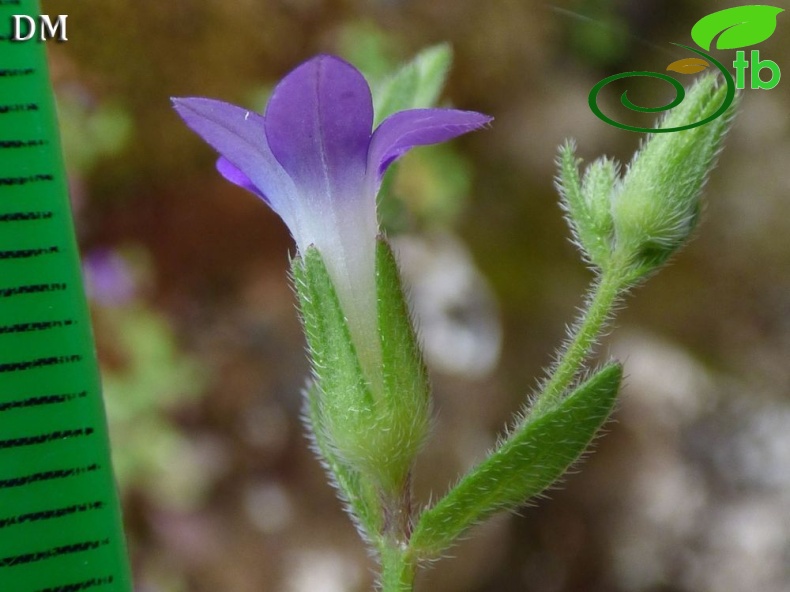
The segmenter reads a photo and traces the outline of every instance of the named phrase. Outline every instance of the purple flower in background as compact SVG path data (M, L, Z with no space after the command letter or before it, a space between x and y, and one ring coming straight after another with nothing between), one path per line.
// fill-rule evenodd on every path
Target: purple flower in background
M137 283L132 267L127 259L118 252L107 248L98 248L87 253L83 258L83 273L88 299L104 306L113 307L123 306L132 302L137 294Z
M357 341L369 342L375 329L375 242L378 231L376 196L387 167L414 146L443 142L487 124L492 118L475 112L444 109L417 109L398 112L387 118L373 131L373 109L370 89L361 73L344 60L322 54L298 66L277 85L263 115L220 101L204 98L173 98L174 107L187 124L221 154L216 167L226 179L254 193L268 204L286 223L301 254L312 244L321 253Z

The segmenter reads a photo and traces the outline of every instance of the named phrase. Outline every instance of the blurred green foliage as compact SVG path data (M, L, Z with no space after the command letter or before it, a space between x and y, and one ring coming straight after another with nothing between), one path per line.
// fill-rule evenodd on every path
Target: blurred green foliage
M96 103L86 92L77 88L62 89L58 94L58 113L60 121L61 138L67 169L81 175L89 174L100 159L104 157L118 155L132 140L133 124L130 114L118 104L109 102Z
M209 479L189 437L179 428L172 415L176 410L202 394L207 378L196 362L181 350L166 319L159 313L138 303L95 311L100 340L113 343L110 351L105 353L102 375L104 395L109 419L115 470L121 488L125 490L140 490L158 505L184 509L191 508L204 501Z

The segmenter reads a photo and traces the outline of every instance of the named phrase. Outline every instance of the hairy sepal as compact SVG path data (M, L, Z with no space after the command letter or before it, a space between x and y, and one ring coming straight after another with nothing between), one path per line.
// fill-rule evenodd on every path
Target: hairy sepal
M568 141L560 147L560 151L557 161L559 172L555 183L561 198L561 203L574 236L576 243L589 263L602 270L608 265L612 249L613 227L611 208L611 195L614 190L617 179L617 163L607 159L598 159L588 167L581 181L578 170L581 160L576 158L574 142Z
M338 453L332 445L330 436L326 433L324 420L322 416L320 400L321 396L320 391L315 383L311 383L306 389L304 419L314 452L318 455L326 471L363 539L376 547L380 547L383 517L378 493L374 483L367 479L356 470L341 460Z
M301 258L293 259L292 272L298 298L311 361L318 401L318 415L321 419L321 426L313 426L323 430L329 443L336 452L341 461L359 470L372 463L364 436L375 422L374 394L362 370L339 299L322 258L317 249L309 247Z
M392 431L388 440L388 452L391 462L402 471L409 470L429 431L431 412L430 385L416 334L414 330L395 258L388 242L384 239L378 239L376 257L379 336L381 340L382 365L385 403L383 407L390 416L385 426Z

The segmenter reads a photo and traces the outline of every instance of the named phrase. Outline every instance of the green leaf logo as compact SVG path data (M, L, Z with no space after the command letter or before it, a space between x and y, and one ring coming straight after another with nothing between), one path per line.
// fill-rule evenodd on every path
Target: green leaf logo
M777 15L785 9L766 5L747 5L722 10L703 17L692 27L691 36L695 43L706 50L710 50L714 38L720 34L716 43L716 49L736 49L756 44L766 40L773 34L776 28Z

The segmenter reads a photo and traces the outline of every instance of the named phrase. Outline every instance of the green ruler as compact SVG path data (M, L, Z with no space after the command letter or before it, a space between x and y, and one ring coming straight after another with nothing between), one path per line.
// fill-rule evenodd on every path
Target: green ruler
M117 493L114 482L96 357L80 271L44 45L39 41L12 41L12 15L23 14L38 19L39 11L36 0L0 0L0 592L130 592L131 586Z

